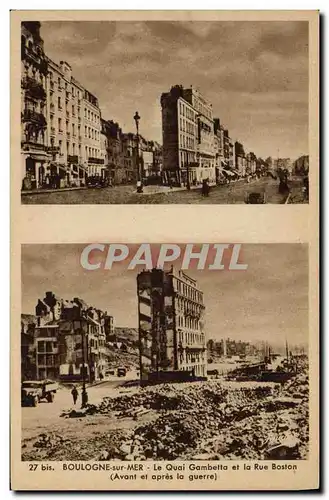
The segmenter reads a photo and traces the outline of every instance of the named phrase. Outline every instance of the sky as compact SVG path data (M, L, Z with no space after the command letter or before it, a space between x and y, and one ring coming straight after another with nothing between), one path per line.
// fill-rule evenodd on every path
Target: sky
M308 339L308 252L307 245L299 244L247 244L242 246L242 263L248 264L247 271L212 270L190 270L185 273L197 280L199 288L203 291L206 309L205 322L205 331L208 338L219 339L227 337L255 342L261 340L268 341L275 345L284 343L286 338L293 344L306 344ZM81 252L86 245L74 244L58 244L54 245L22 245L22 313L34 314L37 300L43 298L46 291L52 291L61 298L68 299L78 296L91 305L109 313L114 316L116 326L137 327L137 300L136 275L143 269L127 270L127 261L115 264L111 270L88 271L82 268L80 261ZM133 246L130 251L129 259L133 256L138 246Z
M206 22L202 21L186 22L133 22L129 21L113 22L58 21L54 22L42 22L41 35L44 40L46 54L56 62L66 60L71 66L76 79L99 98L103 118L116 120L125 131L134 131L133 115L137 109L141 117L139 132L149 140L162 141L160 96L174 85L195 86L212 102L214 117L219 117L233 139L242 142L247 150L261 157L288 157L295 159L303 154L308 154L308 23L304 21L272 21Z

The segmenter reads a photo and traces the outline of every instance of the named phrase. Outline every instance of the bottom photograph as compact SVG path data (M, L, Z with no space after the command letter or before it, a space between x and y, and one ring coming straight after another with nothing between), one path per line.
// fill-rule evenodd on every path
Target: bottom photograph
M21 459L28 462L79 461L272 460L307 460L309 452L308 319L308 246L304 244L236 244L232 243L204 244L109 244L101 242L90 244L22 245L21 359Z

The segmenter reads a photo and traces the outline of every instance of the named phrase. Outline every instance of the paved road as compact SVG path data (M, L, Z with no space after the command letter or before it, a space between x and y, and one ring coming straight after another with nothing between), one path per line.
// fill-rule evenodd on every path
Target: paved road
M277 204L284 202L284 197L278 193L278 181L269 177L265 177L258 180L254 180L249 184L242 180L228 185L212 187L210 192L210 196L206 198L201 196L201 189L152 194L137 194L135 191L135 186L116 186L112 188L92 189L77 191L71 191L29 195L23 195L22 200L23 204L239 204L244 203L246 193L253 191L265 191L267 196L267 203Z

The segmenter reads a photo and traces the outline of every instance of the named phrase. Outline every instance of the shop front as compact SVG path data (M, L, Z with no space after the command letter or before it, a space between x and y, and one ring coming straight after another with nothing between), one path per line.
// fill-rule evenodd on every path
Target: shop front
M22 169L22 190L28 190L39 189L44 185L47 171L49 164L50 157L45 151L40 149L35 151L23 151L21 155Z

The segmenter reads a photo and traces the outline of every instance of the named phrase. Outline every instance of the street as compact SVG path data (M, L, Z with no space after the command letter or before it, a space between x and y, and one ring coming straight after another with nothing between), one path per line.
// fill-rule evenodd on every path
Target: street
M55 430L58 426L63 426L63 418L59 418L62 412L74 407L71 392L71 388L61 388L56 394L53 404L46 401L41 401L37 407L22 407L22 440L31 438L37 435L41 432L47 429L51 429ZM108 380L92 387L87 387L88 397L88 403L93 404L99 404L104 397L109 397L119 393L119 388L127 381L127 377L122 379ZM81 406L81 388L79 388L79 397L75 408L78 410ZM65 422L74 426L74 419L67 419Z
M279 204L284 203L286 197L278 193L278 181L270 177L264 177L258 180L253 180L248 184L244 179L231 184L211 187L209 197L201 197L201 188L190 190L172 191L168 191L164 193L146 194L137 194L135 185L129 185L110 187L100 189L94 188L82 190L32 194L22 195L22 203L25 204L241 204L245 203L245 195L253 191L266 192L267 203L274 204ZM289 184L293 190L301 191L301 180L289 181Z

